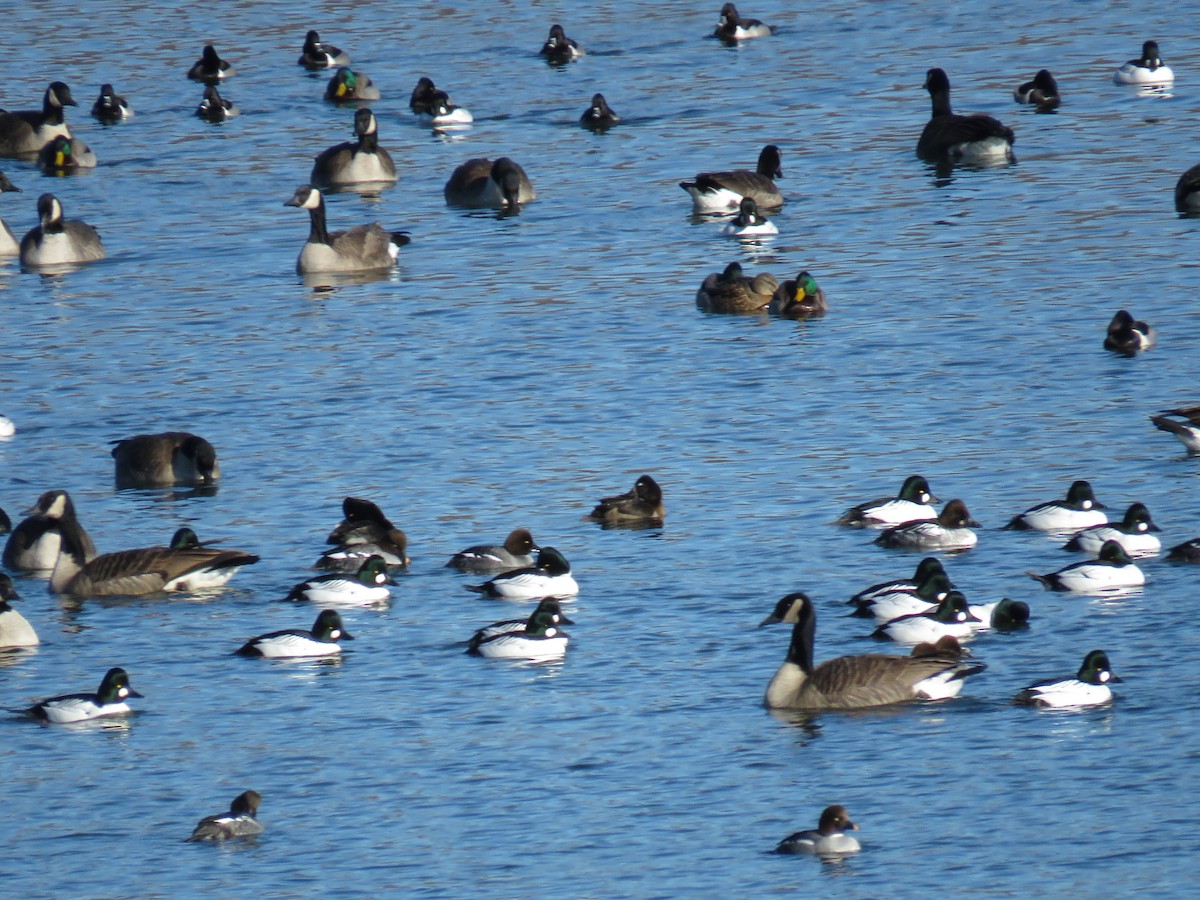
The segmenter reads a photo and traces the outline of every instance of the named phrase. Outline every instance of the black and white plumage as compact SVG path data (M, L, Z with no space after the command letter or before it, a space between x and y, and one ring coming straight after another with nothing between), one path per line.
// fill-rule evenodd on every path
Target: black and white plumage
M337 47L322 41L319 34L316 30L308 30L297 64L307 69L316 70L348 65L351 61L349 55Z
M517 659L543 661L562 658L569 642L569 635L561 630L561 624L572 624L570 620L563 616L557 598L544 598L527 620L510 620L493 624L477 631L469 641L468 653L489 658Z
M535 562L535 552L538 548L530 531L524 528L517 528L509 533L502 545L494 545L488 544L471 546L457 553L446 563L446 567L456 568L462 571L476 573L494 572L530 566Z
M1053 573L1042 575L1029 571L1028 575L1052 590L1060 591L1092 593L1140 587L1145 583L1145 575L1132 561L1121 545L1116 540L1107 540L1102 546L1096 559L1071 564Z
M115 480L118 488L140 488L173 485L211 485L221 477L215 449L209 441L189 432L173 431L154 434L143 434L116 441L111 452L115 466Z
M257 791L249 790L239 795L232 801L229 812L211 815L201 819L186 842L223 841L238 838L255 836L263 832L264 828L255 818L261 802L261 796Z
M874 592L869 600L855 602L856 610L852 615L863 618L872 617L879 622L886 622L901 616L927 612L942 602L953 589L953 585L945 571L930 569L913 588Z
M331 78L327 85L324 97L327 101L335 103L363 102L379 100L382 96L379 90L365 73L353 70L346 66L341 66Z
M1040 681L1022 690L1014 700L1020 704L1053 708L1071 708L1103 705L1114 699L1110 684L1123 681L1112 670L1107 654L1099 649L1088 653L1075 677Z
M50 490L40 495L35 504L23 513L26 517L10 533L3 552L2 560L5 567L13 570L49 574L56 564L65 534L67 540L79 548L86 561L96 556L95 546L78 521L74 505L68 493L62 490Z
M1200 563L1200 536L1184 542L1171 548L1166 556L1166 560L1172 562Z
M0 257L10 257L19 255L19 245L11 229L4 220L0 218ZM15 186L4 173L0 171L0 194L10 192L21 192L21 188Z
M1114 315L1108 326L1106 336L1103 343L1104 349L1112 351L1128 357L1133 357L1140 351L1149 349L1156 344L1156 335L1153 328L1144 321L1136 320L1128 311L1121 309Z
M523 205L537 199L536 191L524 169L509 157L502 157L493 161L487 158L473 158L458 166L451 175L444 188L444 197L447 204L460 207L500 209L515 212Z
M60 135L69 138L74 137L65 121L64 107L77 105L68 86L59 80L50 84L45 91L41 110L9 111L0 110L0 157L33 159L45 145ZM81 160L84 167L94 167L96 163L95 155L81 139L75 141L75 151Z
M691 181L679 182L680 186L692 197L695 213L724 213L739 209L742 199L746 197L753 199L758 207L765 209L775 209L783 205L784 199L773 179L782 177L781 154L778 145L768 144L760 152L755 171L741 170L701 172Z
M1143 42L1141 57L1129 60L1118 68L1114 74L1114 82L1118 84L1161 85L1171 84L1174 80L1173 70L1162 61L1158 42L1151 40Z
M326 609L321 611L310 630L294 629L276 631L258 636L248 641L234 653L242 656L272 658L307 658L333 656L341 653L340 641L355 639L345 628L337 610Z
M740 41L755 38L769 36L773 33L774 27L765 24L758 19L741 17L734 3L725 3L721 9L718 22L712 35L728 45L735 45Z
M947 574L943 563L937 557L926 557L918 564L912 577L908 579L897 579L873 585L857 593L846 602L857 607L868 606L881 596L894 592L901 591L908 592L913 591L934 573Z
M913 521L937 518L937 511L931 504L938 502L938 498L932 494L927 479L920 475L909 475L903 483L900 492L894 497L883 497L855 505L844 512L833 524L860 527L891 527Z
M328 534L327 543L337 545L324 554L315 564L316 568L355 573L369 556L380 556L388 568L406 568L410 562L407 552L408 541L405 532L394 525L374 502L356 497L345 497L342 504L344 519Z
M578 594L579 587L572 574L570 565L563 555L553 547L543 546L538 549L537 562L532 566L511 570L496 576L483 584L475 585L463 585L466 589L487 596L510 600L526 600L550 597L568 597Z
M874 542L885 547L925 550L940 550L951 551L968 549L977 543L978 537L970 528L978 526L961 499L951 499L936 519L911 522L885 529Z
M547 62L553 65L560 65L571 61L583 55L583 51L578 42L566 36L564 29L560 24L553 24L550 29L547 38L538 53L545 58Z
M1016 88L1013 95L1016 102L1022 104L1033 105L1037 113L1048 113L1058 108L1061 103L1057 83L1052 74L1047 69L1040 69L1031 81L1023 83Z
M1157 415L1150 416L1150 420L1158 429L1172 434L1183 443L1189 454L1194 455L1200 454L1200 405L1163 410Z
M934 608L921 612L905 614L892 619L876 628L872 637L904 643L934 642L944 636L951 636L961 640L972 636L976 626L983 626L981 619L973 614L964 595L960 591L950 590Z
M548 597L542 599L532 614L527 617L502 620L476 630L469 642L472 646L485 639L501 634L523 631L534 616L544 612L549 618L550 624L557 625L571 625L576 624L562 613L561 604L558 598Z
M1091 526L1076 533L1065 545L1065 549L1098 554L1104 543L1109 540L1116 540L1132 559L1156 555L1161 550L1161 542L1154 533L1161 530L1154 522L1147 507L1138 501L1128 507L1121 522L1113 522Z
M595 131L601 131L606 130L621 121L620 117L612 110L602 93L594 93L589 106L580 117L580 124Z
M760 213L755 200L750 197L743 197L740 202L738 214L721 227L721 233L727 236L742 237L754 237L775 235L779 233L777 226L765 216Z
M1015 139L1013 132L993 117L981 114L959 115L953 113L950 98L950 81L942 68L933 68L928 71L924 86L931 96L932 116L925 126L917 143L917 156L928 161L963 162L969 164L985 164L1013 160L1012 145Z
M24 235L20 243L20 259L22 266L37 268L49 266L70 265L104 259L105 253L99 233L95 227L79 219L65 219L62 204L54 194L44 193L39 197L37 206L40 223Z
M15 609L10 605L10 601L21 599L11 579L7 574L0 573L0 650L15 647L29 647L38 645L40 641L35 631L28 621Z
M101 86L99 94L91 109L91 115L103 124L112 125L132 116L134 112L126 98L116 93L111 83L106 83Z
M214 85L208 85L205 89L201 101L194 112L196 116L206 121L213 122L222 122L229 118L240 115L240 109L231 101L223 97Z
M315 157L310 179L313 184L324 185L340 185L382 182L388 183L397 181L396 165L387 149L379 145L377 119L369 108L360 108L355 112L354 123L355 141L342 142L327 149Z
M1107 523L1106 507L1098 501L1090 482L1076 479L1070 486L1064 500L1049 501L1038 504L1013 518L1005 527L1011 530L1035 530L1056 533L1074 532L1089 526Z
M827 807L822 813L817 828L797 832L789 836L779 843L774 852L785 854L809 853L821 856L835 856L858 852L861 848L859 842L845 832L849 830L858 830L858 826L851 821L845 808L839 804Z
M203 49L201 57L191 66L187 73L189 79L212 85L229 78L236 74L236 69L228 61L221 58L213 45L208 43Z
M1193 215L1200 214L1200 163L1183 172L1177 183L1174 192L1175 206L1177 212Z
M306 601L333 606L359 606L376 604L388 600L391 595L389 586L395 583L388 573L386 564L380 555L372 555L362 562L356 573L350 574L337 572L314 577L295 585L284 599L291 601Z
M409 236L402 232L387 232L377 223L356 226L347 230L331 232L327 230L324 198L319 190L311 185L302 185L284 205L308 210L310 215L310 233L297 259L296 269L299 274L318 273L340 273L382 271L391 268L397 259L400 247L410 242Z
M26 711L36 718L55 724L75 723L108 716L125 715L132 711L126 701L131 698L142 698L141 694L131 688L127 673L122 668L111 668L104 677L96 693L81 693L62 695L41 700Z
M651 475L646 474L639 477L631 489L623 494L602 498L586 517L609 524L660 524L666 512L661 488Z

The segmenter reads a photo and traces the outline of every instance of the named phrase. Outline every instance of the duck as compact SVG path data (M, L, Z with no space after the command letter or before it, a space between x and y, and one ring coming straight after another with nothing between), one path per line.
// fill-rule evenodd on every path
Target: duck
M692 181L679 182L680 186L692 197L694 213L726 213L740 208L743 198L752 198L759 207L766 209L775 209L783 205L785 199L779 191L773 179L782 177L781 152L777 145L768 144L760 152L755 171L741 170L709 172L698 173Z
M975 625L980 625L983 621L973 614L964 595L956 590L950 590L935 608L927 611L907 614L894 618L876 628L872 636L879 639L885 639L906 643L932 642L944 635L950 635L960 640L972 636Z
M115 93L112 83L106 83L101 86L99 94L91 109L91 115L103 124L111 125L119 122L134 115L133 109L124 97Z
M307 69L316 70L341 66L347 66L351 61L349 55L337 47L323 42L317 30L308 30L297 64Z
M240 115L240 109L231 101L222 97L215 86L209 84L205 90L202 99L195 112L196 116L210 122L222 122L229 118Z
M821 815L816 829L799 831L788 836L777 845L775 852L782 854L792 854L809 853L821 856L837 856L859 852L861 848L859 841L844 832L851 830L858 830L858 826L851 821L845 807L841 805L833 805L826 808Z
M1053 573L1042 575L1029 571L1028 575L1052 590L1071 592L1098 592L1141 587L1145 582L1144 573L1132 561L1120 543L1114 540L1107 540L1101 547L1097 558L1069 565Z
M953 585L944 569L932 570L911 590L895 590L874 595L870 601L858 603L852 615L863 618L872 617L881 623L906 615L923 613L933 609L948 596L953 589Z
M486 208L516 211L523 205L536 199L536 191L522 167L508 157L502 157L494 161L487 158L473 158L458 166L454 171L444 187L444 195L446 204L469 208Z
M319 273L339 273L381 271L389 269L395 264L400 248L410 242L409 236L402 231L388 232L377 223L355 226L347 230L328 232L326 225L325 201L319 189L311 185L301 185L284 205L308 210L310 215L310 233L297 259L296 270L298 274Z
M1079 670L1074 678L1052 679L1037 682L1021 691L1014 700L1019 704L1050 708L1072 708L1096 706L1111 702L1114 696L1110 684L1123 681L1113 671L1106 652L1101 650L1093 650L1086 655Z
M697 292L696 299L697 306L704 311L716 313L746 313L761 312L767 308L778 286L775 276L764 271L751 277L744 275L741 264L733 261L720 273L711 273L705 278Z
M1013 92L1014 99L1017 103L1035 106L1035 112L1042 113L1052 112L1060 106L1061 100L1056 81L1051 73L1047 69L1042 69L1037 72L1032 80L1021 84Z
M551 64L565 64L583 55L584 51L576 41L566 36L564 29L560 24L555 24L550 27L548 37L538 53Z
M973 655L969 649L961 645L957 638L950 635L944 635L933 642L920 642L913 647L910 653L911 657L924 657L942 654L959 659L964 659Z
M440 93L433 81L427 76L421 76L411 93L409 102L410 110L415 114L431 114L435 103Z
M1184 542L1173 547L1167 553L1166 560L1172 562L1182 562L1195 563L1200 562L1200 536Z
M407 553L407 537L404 531L399 529L391 529L372 540L357 540L341 544L325 552L314 564L314 568L343 573L356 573L366 559L375 556L381 558L389 569L406 569L411 561Z
M19 245L11 229L4 220L0 218L0 257L10 257L19 255ZM0 171L0 193L11 192L21 192L20 188L14 185L4 173Z
M40 495L35 503L22 514L26 516L9 535L2 554L2 564L10 570L48 574L55 567L64 538L80 548L86 560L96 557L96 549L90 538L78 521L74 504L65 490L49 490Z
M602 93L597 92L593 96L590 104L580 117L580 124L595 131L605 130L620 122L621 118L612 110Z
M0 572L0 649L37 646L40 642L38 636L28 621L15 609L10 605L10 601L20 599L11 578L6 574Z
M1107 522L1106 507L1097 500L1091 485L1087 480L1076 480L1070 485L1064 501L1050 501L1039 504L1014 517L1004 528L1012 530L1036 530L1054 533L1071 532Z
M947 574L944 565L941 560L936 557L926 557L917 564L913 577L906 579L896 579L873 585L857 593L847 601L848 605L857 606L870 605L879 597L895 592L910 592L935 573Z
M81 263L103 259L105 253L99 233L95 227L79 219L65 219L62 204L53 193L44 193L39 197L37 206L40 223L24 235L20 243L20 261L23 266L31 268Z
M552 625L571 625L576 624L562 613L561 604L558 598L547 597L540 600L532 616L522 618L502 620L476 630L468 644L475 644L493 636L507 633L524 631L533 616L541 613L546 615L548 623Z
M73 137L64 117L64 107L77 105L67 84L56 80L48 86L43 96L43 109L11 112L0 110L0 157L34 158L45 145L58 136ZM95 155L82 140L76 140L75 151L86 167L94 167L96 163Z
M769 36L774 32L774 27L765 24L759 20L751 18L741 18L734 3L725 3L721 9L719 18L713 36L728 44L736 44L738 41Z
M643 474L637 479L631 489L623 494L602 498L586 518L613 524L644 522L651 523L660 522L665 516L665 508L662 489L651 475Z
M558 627L562 617L543 610L539 606L520 630L503 632L484 637L472 636L467 653L489 658L516 659L542 661L561 659L565 654L570 636Z
M1175 188L1175 207L1178 213L1195 214L1200 214L1200 163L1183 172Z
M264 829L255 817L261 802L261 796L257 791L249 790L240 794L233 800L227 813L215 814L202 818L185 842L223 841L237 838L250 837L263 833Z
M115 666L107 671L96 693L79 693L62 695L45 699L28 708L27 712L35 718L55 724L64 724L132 713L127 700L144 696L132 689L128 675L124 669Z
M428 110L417 114L427 124L437 127L452 125L464 125L471 124L474 120L469 110L451 103L449 96L445 91L435 90L431 98Z
M214 446L204 438L186 431L170 431L156 434L142 434L113 442L111 453L115 466L115 481L118 488L143 488L173 485L213 485L220 477L220 468Z
M357 140L343 142L329 148L316 156L309 181L316 185L341 185L374 182L396 182L397 170L390 153L378 144L378 127L376 117L369 108L359 108L354 115L354 133Z
M516 528L508 534L502 545L482 544L469 547L457 553L446 563L446 567L458 569L465 572L478 573L495 572L530 566L534 564L537 545L530 531L525 528Z
M971 613L982 621L977 629L989 628L994 631L1006 633L1025 629L1029 627L1030 611L1029 605L1023 601L1016 601L1009 598L1004 598L995 603L978 606L971 606Z
M971 526L978 527L978 523L971 517L964 502L960 499L953 499L946 504L936 519L911 522L888 528L875 539L875 543L885 547L894 547L927 550L965 550L977 544L977 535L970 530Z
M777 226L766 217L759 213L755 201L749 197L744 197L741 202L738 215L722 226L721 233L726 236L743 237L751 237L775 235L779 233Z
M282 630L264 634L249 640L234 653L238 655L250 657L279 658L307 658L332 656L342 653L339 641L355 639L346 629L337 610L325 609L320 612L310 631L299 629Z
M1128 311L1122 309L1118 311L1108 325L1106 336L1103 343L1104 349L1116 352L1128 357L1133 357L1140 351L1152 348L1156 342L1155 332L1146 322L1134 319Z
M933 68L928 70L924 86L930 95L932 106L931 118L924 128L917 144L917 156L928 161L944 161L983 164L1013 160L1012 146L1015 140L1013 131L994 118L983 114L957 115L952 112L950 97L950 81L942 68Z
M891 527L914 521L936 519L937 511L932 504L940 501L932 494L927 480L923 475L913 474L905 479L898 494L894 497L883 497L856 505L848 509L835 521L836 525L859 527Z
M227 61L221 58L212 44L206 44L203 49L201 57L191 66L187 73L189 79L212 85L234 76L237 70Z
M395 540L398 544L403 533L395 534L399 530L374 502L366 499L347 496L342 502L343 520L334 527L326 538L326 543L340 545L383 542L389 540Z
M354 71L347 66L341 66L331 78L327 85L324 97L327 101L338 103L361 101L374 101L382 98L379 90L365 73Z
M1114 82L1118 84L1146 84L1157 85L1174 83L1173 70L1162 62L1157 41L1150 40L1144 42L1141 57L1129 60L1120 66L1114 74Z
M1072 551L1082 551L1097 554L1106 540L1116 540L1132 559L1157 555L1161 549L1161 540L1153 533L1161 530L1154 522L1147 507L1138 501L1128 507L1121 522L1094 525L1079 531L1065 544L1064 549Z
M793 279L786 280L779 285L772 297L768 309L771 314L792 319L805 319L823 316L827 311L826 295L808 271L803 270Z
M1182 442L1190 455L1200 454L1200 405L1162 410L1159 415L1151 415L1150 419L1157 429L1173 434ZM1169 417L1181 417L1182 422Z
M816 616L812 600L802 591L788 596L798 609L786 659L772 678L763 697L767 708L813 710L866 708L919 699L945 699L959 695L964 679L986 668L984 664L950 654L911 656L876 654L838 657L813 666L813 652Z
M502 573L480 585L464 585L465 589L487 596L510 600L526 600L550 597L562 598L577 595L580 589L572 574L570 564L558 550L550 546L541 546L538 551L537 562L532 566L519 568Z
M331 573L312 578L295 585L284 599L290 601L304 601L340 606L358 606L376 604L390 599L391 593L388 586L396 583L388 573L386 564L380 556L374 555L364 560L355 574Z
M87 156L81 156L75 152L76 143L74 139L58 135L41 149L38 154L37 165L46 175L63 175L79 169L86 169L94 166L95 160L94 154Z

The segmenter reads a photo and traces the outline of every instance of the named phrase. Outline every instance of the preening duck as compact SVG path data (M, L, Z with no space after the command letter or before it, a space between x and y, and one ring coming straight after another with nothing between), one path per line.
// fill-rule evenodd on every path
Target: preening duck
M348 65L351 61L349 55L335 46L322 41L319 34L316 30L308 30L297 64L307 69L314 70Z
M778 287L777 279L771 273L761 272L752 277L744 275L741 264L733 261L721 273L710 273L697 291L696 300L697 306L705 311L717 313L747 313L760 312L767 309Z
M1033 105L1038 113L1050 112L1058 108L1061 102L1056 81L1051 73L1046 68L1037 72L1032 80L1019 85L1014 91L1014 99L1017 103Z
M665 508L662 489L650 475L642 475L635 482L634 486L623 494L602 498L589 514L588 518L612 524L640 522L651 523L659 523L665 516Z
M191 66L187 73L189 79L209 84L215 84L236 74L236 69L227 61L221 58L213 45L208 43L203 49L201 57Z
M924 86L930 95L932 107L931 118L924 128L917 144L917 155L924 160L982 164L1013 160L1012 145L1015 139L1012 130L990 116L981 114L959 115L953 113L950 100L950 81L942 68L933 68L928 71Z
M1104 348L1128 357L1133 357L1139 352L1153 347L1156 342L1156 336L1153 329L1146 322L1134 319L1128 311L1122 309L1117 312L1109 323L1103 344Z
M316 273L342 273L386 270L394 266L400 247L411 241L405 232L387 232L377 223L356 226L347 230L330 232L326 228L325 202L320 190L310 185L302 185L284 205L307 209L310 214L310 233L297 259L296 270L299 274Z

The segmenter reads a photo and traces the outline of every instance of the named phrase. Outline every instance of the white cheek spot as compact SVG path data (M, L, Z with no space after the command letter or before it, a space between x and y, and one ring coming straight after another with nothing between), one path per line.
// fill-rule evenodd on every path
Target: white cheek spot
M336 640L340 638L341 634L340 630L335 629L330 632L329 638L333 640Z
M920 500L922 504L928 504L931 498L929 493L923 491L920 496Z
M962 612L958 612L956 616L956 621L960 622L964 622L966 619L966 614Z
M386 580L386 575L380 574L375 576L375 583L380 585L384 584Z
M118 697L122 699L126 698L128 696L129 692L128 688L122 686L118 691Z
M1102 684L1108 682L1112 674L1106 671L1099 672L1099 679Z
M1144 532L1148 530L1148 525L1144 522L1139 522L1136 527L1139 532Z
M1091 500L1084 500L1081 504L1081 508L1085 510L1090 510L1093 504Z
M557 629L552 627L545 629L545 637L549 638L554 637L557 633Z

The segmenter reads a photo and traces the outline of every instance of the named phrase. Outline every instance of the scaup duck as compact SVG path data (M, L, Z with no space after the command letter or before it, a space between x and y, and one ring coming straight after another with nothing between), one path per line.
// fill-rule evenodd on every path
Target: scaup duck
M1153 521L1147 507L1138 501L1128 507L1121 522L1096 525L1080 530L1067 543L1064 549L1098 554L1106 540L1114 540L1119 543L1129 556L1135 558L1157 555L1161 548L1161 542L1154 533L1161 530Z
M751 237L775 235L779 233L777 226L766 217L758 212L757 205L754 199L749 197L743 197L739 207L739 213L722 227L721 233L727 236L744 237Z
M808 271L801 271L794 280L785 280L775 291L768 309L772 314L791 319L805 319L823 316L827 311L826 295Z
M857 852L861 849L860 843L854 838L844 833L848 830L858 830L858 826L851 821L845 808L839 804L827 807L822 813L817 828L793 833L778 844L774 852L782 854L794 854L807 853L822 856L838 856Z
M773 33L774 27L765 24L759 20L751 18L744 18L740 16L736 7L733 3L725 3L721 9L718 21L713 36L728 44L735 44L739 41L755 38L769 36Z
M328 82L324 97L327 101L338 103L361 101L374 101L382 98L379 90L365 73L352 71L349 67L341 66Z
M294 629L271 632L251 639L234 653L242 656L272 658L307 658L333 656L341 653L340 640L354 640L354 636L345 629L338 611L326 609L321 611L310 630Z
M1123 681L1112 670L1106 652L1093 649L1085 658L1075 677L1056 680L1052 679L1038 682L1022 690L1014 700L1019 704L1053 708L1084 707L1101 705L1109 702L1114 698L1109 684Z
M583 55L583 50L575 40L567 37L563 28L560 24L553 24L550 29L547 39L538 53L545 58L548 63L558 65L567 63Z
M502 620L476 630L469 643L473 644L496 635L514 632L520 632L524 630L532 617L532 613L530 617ZM576 624L562 613L561 604L558 598L549 597L541 599L533 614L542 613L548 616L550 624L557 625L571 625Z
M561 615L546 611L539 605L520 630L507 631L482 637L478 632L471 638L467 653L490 658L548 661L563 658L569 642L569 635L558 627L562 620Z
M62 204L53 193L43 193L38 200L39 224L24 235L20 243L20 261L23 266L32 268L83 263L103 259L105 253L99 233L96 228L80 219L64 219Z
M501 545L484 544L471 546L457 553L446 563L446 567L455 568L465 572L480 573L501 571L533 565L535 560L534 553L538 548L530 531L524 528L518 528L511 531Z
M63 175L81 169L95 167L95 154L81 156L75 152L76 142L73 138L58 135L38 152L37 165L46 175Z
M1172 434L1183 443L1190 455L1200 454L1200 405L1164 410L1158 415L1151 415L1150 418L1155 427ZM1174 416L1186 420L1182 422L1166 417Z
M666 516L662 489L649 474L638 477L631 489L623 494L602 498L589 514L587 518L609 523L638 522L660 522Z
M316 70L348 65L351 61L349 55L335 46L322 41L319 34L316 30L308 30L297 64L307 69Z
M247 790L233 800L227 813L215 814L202 818L185 842L223 841L238 838L254 836L263 833L264 827L256 820L256 814L261 803L261 796L257 791Z
M316 156L310 177L311 183L321 185L339 185L376 182L396 182L397 170L390 153L378 144L378 127L376 117L369 108L359 108L354 115L354 133L357 140L343 142L329 148Z
M1097 500L1091 485L1087 480L1076 480L1069 488L1064 501L1048 501L1037 505L1014 517L1004 528L1012 530L1034 530L1050 532L1072 532L1095 525L1107 523L1106 507Z
M406 549L407 541L403 531L397 528L384 514L378 505L369 500L346 496L342 502L343 520L331 530L326 539L326 543L343 546L361 544L377 544L381 546L394 545L399 548Z
M30 624L19 612L9 605L9 601L21 598L8 574L0 573L0 650L5 648L37 646L40 642L38 636Z
M903 483L900 492L894 497L883 497L855 505L844 512L833 524L860 527L891 527L913 521L935 519L938 511L931 505L939 500L931 492L927 479L920 475L909 475Z
M192 433L180 431L171 431L157 434L143 434L115 441L111 452L115 466L115 480L118 488L141 488L174 485L211 485L220 478L220 469L215 449L209 441Z
M475 585L463 585L466 589L487 596L510 600L526 600L550 597L569 597L579 593L578 585L572 574L570 565L563 555L553 547L544 546L538 549L537 562L532 566L511 570L498 575L483 584Z
M298 274L339 272L343 273L387 270L395 264L400 248L410 242L408 235L401 231L387 232L377 222L356 226L346 230L328 232L326 225L325 202L319 189L311 185L302 185L284 205L308 210L310 215L310 233L297 259L296 270Z
M1177 183L1174 194L1176 210L1181 213L1193 214L1200 214L1200 163L1184 171Z
M508 157L502 157L494 161L487 158L473 158L458 166L454 171L444 187L444 196L447 204L469 208L486 208L516 211L523 205L536 199L536 191L522 167Z
M132 116L134 112L124 96L116 94L112 84L106 83L101 86L98 97L91 109L91 115L103 124L112 125Z
M0 256L10 257L19 255L19 245L12 231L5 221L0 218ZM0 171L0 193L9 192L21 192L20 188L14 185L4 173Z
M752 277L744 275L741 264L733 261L720 273L711 273L705 278L696 295L697 306L706 312L723 313L744 313L761 312L767 308L778 286L775 276L766 272L759 273Z
M982 164L1013 160L1012 145L1015 139L1013 131L994 118L983 114L957 115L953 113L950 100L950 82L944 70L939 67L928 70L924 86L930 95L932 107L931 118L924 128L917 144L917 156L928 161L946 160L971 164Z
M67 84L60 81L50 83L44 94L42 110L12 111L0 111L0 157L32 158L37 155L44 146L58 136L73 137L64 117L64 107L77 105ZM77 140L74 149L86 167L94 167L96 163L95 155L82 140Z
M382 557L374 555L364 560L355 574L331 573L315 577L295 585L284 599L290 601L304 601L340 606L352 605L356 606L376 604L391 599L390 585L395 584Z
M935 572L945 574L944 564L936 557L925 557L918 564L911 579L897 579L873 585L857 593L847 601L848 605L858 606L869 605L876 599L884 595L897 591L912 592Z
M3 565L11 570L48 574L55 566L65 534L69 541L81 548L85 559L96 557L96 549L90 538L78 521L74 505L68 493L63 490L50 490L41 494L33 506L23 512L25 517L9 535L2 556Z
M81 693L62 695L43 700L26 710L33 717L55 724L72 723L110 716L125 715L132 711L126 700L143 696L131 688L127 673L121 668L111 668L104 677L96 693Z
M236 69L227 61L221 58L212 44L206 44L203 49L201 57L191 66L187 73L189 79L209 84L215 84L236 74Z
M221 122L233 117L240 115L240 109L231 101L222 97L215 86L209 84L205 90L202 99L195 112L197 117L210 122Z
M874 540L880 546L928 550L965 550L977 544L977 535L970 530L971 526L978 527L978 523L972 518L964 502L960 499L953 499L947 503L936 519L906 523L886 529Z
M594 93L589 106L580 117L580 124L595 131L605 130L621 121L620 117L612 110L602 93Z
M781 154L778 145L770 144L765 146L760 153L755 171L742 170L703 172L697 175L693 181L679 182L680 186L692 197L695 213L723 213L739 208L743 198L751 197L759 207L773 209L783 205L784 198L775 185L774 178L782 177Z
M1128 311L1122 309L1117 312L1109 323L1103 345L1105 349L1116 352L1128 357L1133 357L1140 351L1152 348L1156 342L1155 332L1146 322L1134 319Z
M1118 84L1144 84L1155 85L1168 84L1174 81L1173 70L1162 61L1157 41L1144 41L1141 57L1129 60L1118 68L1114 75L1114 82Z
M962 640L973 635L975 625L981 625L982 620L973 614L964 595L960 591L950 590L935 608L922 612L909 613L889 620L875 629L872 637L906 643L934 642L945 634Z
M1052 74L1046 68L1037 72L1032 80L1019 85L1014 91L1014 99L1017 103L1033 105L1037 113L1046 113L1057 109L1061 102L1057 84Z
M1113 540L1104 541L1096 559L1071 564L1053 573L1042 575L1029 571L1028 575L1052 590L1070 592L1090 592L1116 590L1139 587L1145 584L1145 574L1134 564L1119 542Z

